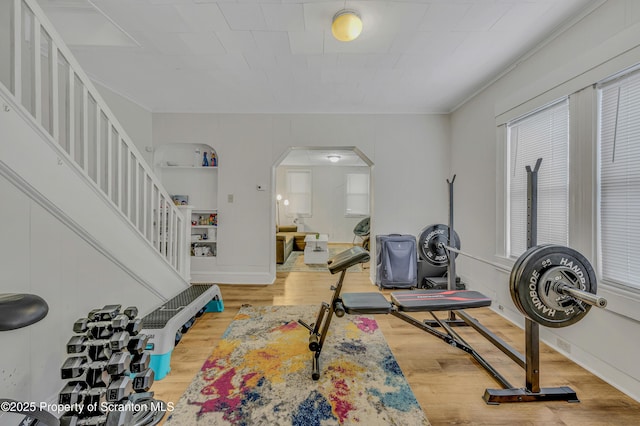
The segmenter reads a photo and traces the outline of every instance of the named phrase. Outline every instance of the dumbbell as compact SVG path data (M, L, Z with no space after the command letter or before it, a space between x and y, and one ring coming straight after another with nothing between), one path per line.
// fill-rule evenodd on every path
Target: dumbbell
M87 362L86 357L71 357L66 360L61 369L61 379L76 379L75 382L80 381L84 381L91 387L106 387L109 381L109 373L105 370L106 362Z
M150 364L150 353L145 351L140 354L134 354L130 364L130 369L131 373L140 373L148 369Z
M133 383L131 379L128 375L124 375L116 380L112 381L107 389L106 394L106 400L110 402L118 402L128 397L132 393L133 387Z
M154 381L154 372L152 369L148 369L141 373L136 375L133 379L133 389L137 392L144 392L148 391L151 387Z
M87 316L90 320L95 321L107 321L116 317L120 312L121 304L116 304L114 305L106 305L102 308L94 309L89 312ZM131 306L121 312L126 315L130 318L134 318L138 315L138 311L137 307Z
M97 321L93 321L88 318L83 318L79 319L74 323L73 330L76 333L82 333L89 332L91 336L97 339L110 337L115 331L125 330L130 320L128 316L124 314L119 314L109 320Z
M72 354L76 354L83 353L86 348L88 357L94 361L98 361L107 360L115 352L121 351L127 348L130 338L128 332L117 332L110 337L110 339L102 339L94 340L90 339L86 336L73 336L67 344L67 353Z
M98 385L106 386L110 376L115 376L123 374L129 370L131 357L127 352L114 353L107 361L89 362L85 356L71 357L66 360L61 369L61 379L74 379L79 380L84 373L84 380L92 387Z
M132 336L139 334L143 327L143 323L142 318L137 318L133 319L130 319L130 320L126 327L126 331Z
M117 352L112 355L106 365L105 368L108 374L113 377L122 375L130 371L131 365L131 355L127 352Z
M121 305L118 304L114 305L106 305L101 309L94 309L89 312L87 316L91 321L108 321L114 318L118 315L120 311Z
M107 401L106 396L107 391L106 388L102 387L87 389L87 385L83 382L74 381L67 384L59 393L59 404L68 404L72 405L82 403L83 407L90 404L94 404L99 407L103 402Z
M145 334L138 334L137 336L131 337L127 345L129 352L133 354L141 354L145 350L149 340L149 336Z
M115 333L108 339L103 339L91 340L87 335L79 335L71 337L67 344L67 353L70 354L83 353L88 346L107 346L114 351L121 350L127 347L129 340L129 332L120 331L120 332Z

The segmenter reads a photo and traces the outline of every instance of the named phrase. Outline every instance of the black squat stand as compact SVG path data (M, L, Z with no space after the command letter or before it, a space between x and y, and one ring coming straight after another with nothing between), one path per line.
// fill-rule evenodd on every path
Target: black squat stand
M569 387L540 388L540 360L539 337L539 324L525 315L525 347L526 361L524 365L526 377L526 388L496 389L486 389L483 398L487 404L497 404L507 402L549 401L558 400L572 402L579 402L576 392ZM537 192L538 172L543 158L538 158L532 171L531 166L526 166L527 176L527 245L529 249L537 245Z

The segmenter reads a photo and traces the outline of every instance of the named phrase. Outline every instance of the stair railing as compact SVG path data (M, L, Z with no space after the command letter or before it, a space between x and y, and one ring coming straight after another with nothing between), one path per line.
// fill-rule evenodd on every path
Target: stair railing
M131 226L175 270L184 277L189 273L186 219L173 203L171 198L131 140L35 0L3 0L0 4L0 39L5 39L4 46L0 46L0 91L10 97L45 133L49 143L63 159L78 171Z

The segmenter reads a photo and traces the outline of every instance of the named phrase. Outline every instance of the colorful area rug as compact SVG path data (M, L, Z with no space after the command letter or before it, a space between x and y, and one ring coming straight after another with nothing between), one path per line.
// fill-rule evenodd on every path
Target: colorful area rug
M315 382L311 377L311 353L308 348L308 330L297 323L298 317L309 323L314 322L318 306L276 306L254 307L247 306L242 308L223 335L223 339L203 366L177 404L166 424L173 425L285 425L307 426L334 425L423 425L429 424L374 319L363 316L347 316L333 319L320 359L321 378Z
M276 265L276 272L323 272L328 271L327 264L304 264L304 251L292 251L285 263ZM350 248L345 246L346 247L329 247L329 258L333 257L339 253ZM348 269L349 272L362 272L362 264L357 264Z

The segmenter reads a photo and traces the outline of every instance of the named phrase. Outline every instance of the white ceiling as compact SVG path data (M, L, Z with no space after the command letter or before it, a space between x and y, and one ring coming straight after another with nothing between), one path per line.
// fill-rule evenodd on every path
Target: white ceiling
M506 68L591 4L595 0L392 0L386 1L262 0L38 0L87 73L97 81L154 112L423 113L450 112L497 76ZM362 35L352 43L342 43L332 38L330 27L332 16L345 6L360 13L364 27Z

